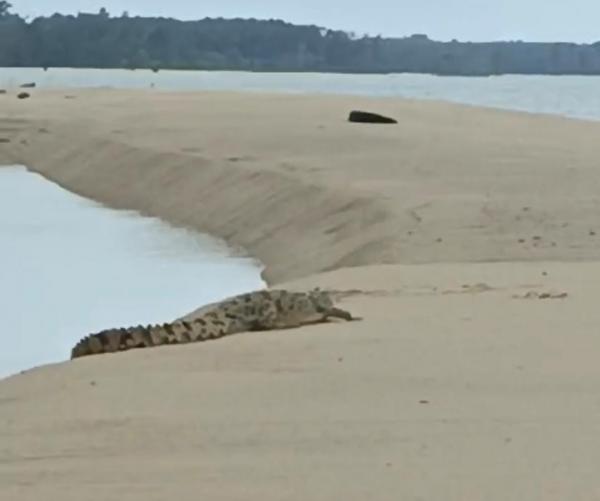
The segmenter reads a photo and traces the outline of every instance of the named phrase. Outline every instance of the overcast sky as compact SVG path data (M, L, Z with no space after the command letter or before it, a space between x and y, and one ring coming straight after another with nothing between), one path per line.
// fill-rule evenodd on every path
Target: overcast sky
M185 19L197 19L207 17L237 17L276 18L295 23L312 24L355 32L360 35L367 33L371 35L404 36L416 33L424 33L437 40L450 40L454 38L464 41L508 40L593 42L600 40L600 0L367 0L103 0L11 0L15 11L23 15L46 15L58 11L62 13L96 12L104 5L112 15L120 15L125 9L132 15L161 16Z

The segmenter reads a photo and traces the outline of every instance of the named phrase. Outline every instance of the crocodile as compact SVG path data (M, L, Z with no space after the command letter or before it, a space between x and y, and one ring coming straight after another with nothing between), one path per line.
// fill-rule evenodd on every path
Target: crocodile
M213 304L202 310L198 316L190 319L155 325L108 329L83 337L71 350L71 359L92 355L117 352L138 348L152 347L170 344L182 344L216 339L230 335L244 332L296 328L305 325L327 322L331 319L339 319L347 321L362 320L358 317L354 317L347 311L335 307L330 293L317 288L305 292L294 292L282 289L264 290L250 292L238 295Z

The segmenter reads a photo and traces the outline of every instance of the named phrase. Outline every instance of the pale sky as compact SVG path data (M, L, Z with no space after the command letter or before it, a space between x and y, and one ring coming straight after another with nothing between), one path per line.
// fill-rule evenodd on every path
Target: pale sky
M588 42L600 41L600 0L365 0L104 0L11 0L14 6L13 10L23 15L46 15L58 11L62 13L95 12L105 6L112 15L119 15L126 9L131 15L158 16L191 19L210 17L276 18L299 24L312 24L364 34L390 36L406 36L415 33L424 33L437 40L485 41L504 40Z

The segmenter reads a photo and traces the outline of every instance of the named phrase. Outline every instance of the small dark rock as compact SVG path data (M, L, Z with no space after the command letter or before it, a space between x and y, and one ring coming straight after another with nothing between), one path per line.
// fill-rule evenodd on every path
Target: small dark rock
M5 94L7 93L6 89L0 89L0 94Z
M0 143L10 143L10 139L8 138L0 137Z
M29 83L25 83L19 86L22 88L34 88L36 87L36 83L35 82L31 82Z
M374 113L354 110L349 115L348 121L356 123L367 123L390 124L396 124L398 120Z
M25 99L30 98L30 94L26 92L22 92L17 95L18 100L19 99Z

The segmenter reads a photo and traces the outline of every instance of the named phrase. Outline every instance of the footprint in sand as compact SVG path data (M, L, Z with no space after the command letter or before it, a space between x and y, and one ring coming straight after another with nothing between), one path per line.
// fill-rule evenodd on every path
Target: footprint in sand
M568 297L568 293L566 292L555 293L547 292L529 291L523 295L513 295L513 299L564 299Z
M227 161L234 163L241 162L249 162L256 161L256 158L252 156L248 155L243 155L241 156L232 156L227 158Z
M462 285L460 290L445 290L441 293L444 295L453 294L475 294L488 292L496 289L490 286L485 283L477 283L475 284L466 284Z

